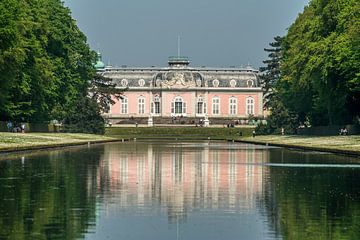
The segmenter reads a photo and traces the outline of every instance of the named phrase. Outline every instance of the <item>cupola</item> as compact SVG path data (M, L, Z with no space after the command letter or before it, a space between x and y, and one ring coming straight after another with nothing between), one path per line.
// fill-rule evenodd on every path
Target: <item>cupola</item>
M97 60L95 64L94 63L94 67L98 70L106 68L105 67L105 65L102 61L102 56L100 52L97 52Z

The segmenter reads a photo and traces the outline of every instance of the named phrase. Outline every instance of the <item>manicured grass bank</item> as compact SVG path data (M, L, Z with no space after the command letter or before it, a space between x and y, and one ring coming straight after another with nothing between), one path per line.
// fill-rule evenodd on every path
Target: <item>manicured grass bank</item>
M133 139L131 138L144 139L198 139L198 140L211 138L212 139L220 139L222 140L230 138L236 138L240 136L240 134L244 136L250 136L254 128L235 128L213 127L209 128L201 127L153 127L149 128L137 127L111 127L106 129L105 135L118 138Z
M352 136L318 136L320 137L312 136L285 136L271 135L269 136L256 136L255 138L251 137L244 137L237 140L241 141L253 143L267 144L275 146L291 147L303 149L341 153L347 154L360 155L360 135Z
M190 140L200 140L204 139L221 140L235 140L235 141L286 147L311 150L324 151L338 153L351 154L360 156L360 136L337 136L325 137L303 136L278 136L278 135L250 137L253 128L206 128L184 127L160 127L146 128L124 127L118 127L116 128L107 128L105 136L86 134L54 133L6 133L0 132L0 152L8 152L49 148L56 147L86 144L89 142L93 143L117 141L120 139L130 139L134 138L141 139L167 139ZM238 135L241 132L243 136Z
M0 152L9 152L25 150L29 150L46 148L66 146L86 144L89 142L94 143L115 141L116 139L106 136L95 135L89 134L81 134L59 133L24 133L26 134L18 133L8 133L0 132Z

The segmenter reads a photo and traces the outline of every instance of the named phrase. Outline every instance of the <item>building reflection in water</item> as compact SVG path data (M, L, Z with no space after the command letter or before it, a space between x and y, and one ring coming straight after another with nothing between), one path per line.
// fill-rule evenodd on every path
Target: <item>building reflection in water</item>
M149 209L156 204L167 213L170 223L186 220L186 215L194 211L208 211L220 209L230 212L246 212L254 209L263 191L263 179L266 169L261 164L267 161L268 153L264 150L254 150L251 145L242 145L231 143L226 147L217 147L217 143L199 142L201 143L157 144L146 144L129 143L122 145L106 145L105 154L102 159L98 180L99 191L107 195L104 205L110 204L120 209Z

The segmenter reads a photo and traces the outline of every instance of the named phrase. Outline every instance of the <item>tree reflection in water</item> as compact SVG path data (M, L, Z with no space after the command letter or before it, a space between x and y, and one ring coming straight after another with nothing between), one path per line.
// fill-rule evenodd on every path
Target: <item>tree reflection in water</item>
M64 150L58 150L29 155L2 156L0 163L0 239L102 239L107 237L117 239L130 235L137 239L152 236L162 239L174 238L175 234L180 239L230 239L241 237L247 239L360 239L360 176L359 159L327 154L291 151L278 148L267 148L244 144L212 142L162 142L152 143L130 142L128 143L110 144ZM336 164L331 168L319 164Z

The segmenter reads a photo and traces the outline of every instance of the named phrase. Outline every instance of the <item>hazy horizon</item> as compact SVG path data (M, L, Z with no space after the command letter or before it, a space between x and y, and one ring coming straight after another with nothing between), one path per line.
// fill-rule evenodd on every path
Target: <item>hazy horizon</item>
M188 0L179 1L163 0L143 1L109 0L105 1L87 0L65 0L65 5L71 9L72 15L77 21L78 26L86 35L91 48L102 53L104 63L116 66L124 65L133 66L166 66L168 56L177 55L177 38L181 35L181 55L188 56L192 62L191 66L239 66L249 64L257 68L262 65L262 61L266 59L266 53L262 50L278 35L285 35L287 29L308 2L308 0L293 1L279 0L272 1L250 0L227 0L223 1L207 0L192 1Z

